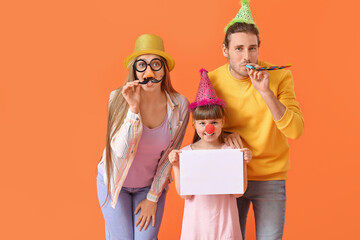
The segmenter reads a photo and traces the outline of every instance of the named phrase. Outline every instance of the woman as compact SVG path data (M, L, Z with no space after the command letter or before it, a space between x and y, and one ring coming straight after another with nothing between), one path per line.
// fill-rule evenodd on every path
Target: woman
M157 239L162 218L171 169L171 165L168 160L168 154L174 148L178 149L182 143L189 117L188 100L174 90L171 84L169 73L174 67L174 59L164 51L162 39L155 35L147 34L141 36L136 40L134 52L126 58L125 65L129 73L125 85L110 94L108 123L106 147L98 167L99 172L97 178L98 197L105 220L106 232L106 239ZM152 226L148 227L151 221Z

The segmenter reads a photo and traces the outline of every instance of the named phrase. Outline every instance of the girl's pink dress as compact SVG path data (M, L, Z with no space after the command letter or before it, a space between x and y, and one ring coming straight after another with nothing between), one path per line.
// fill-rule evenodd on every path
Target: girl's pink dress
M236 240L242 240L241 230L240 228L237 204L236 199L233 195L229 194L227 195L195 195L190 199L185 201L181 236L181 240L223 240L227 239ZM192 150L190 144L181 150ZM226 145L222 148L228 148Z

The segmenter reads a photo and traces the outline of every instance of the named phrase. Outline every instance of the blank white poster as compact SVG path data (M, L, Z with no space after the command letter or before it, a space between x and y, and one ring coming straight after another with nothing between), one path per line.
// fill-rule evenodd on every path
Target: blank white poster
M180 154L180 189L181 195L196 195L219 194L244 194L243 169L243 153L238 149L217 149L215 150L193 150L183 151Z

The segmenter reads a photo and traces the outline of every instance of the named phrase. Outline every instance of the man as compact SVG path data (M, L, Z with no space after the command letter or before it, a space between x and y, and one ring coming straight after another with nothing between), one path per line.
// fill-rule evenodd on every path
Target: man
M237 199L241 227L243 238L245 237L246 219L251 201L253 205L257 240L282 239L285 219L286 201L286 185L287 173L290 167L289 158L289 147L287 138L295 139L301 137L304 126L304 120L298 104L295 98L293 80L289 70L259 71L249 69L244 65L250 65L254 67L269 67L274 65L258 60L260 42L258 29L253 21L248 1L243 1L241 9L235 18L228 25L225 29L226 33L223 45L223 55L228 58L228 63L209 73L209 77L219 97L226 102L227 120L224 130L231 133L226 140L227 144L236 147L247 147L253 152L253 159L248 165L248 187L243 197Z

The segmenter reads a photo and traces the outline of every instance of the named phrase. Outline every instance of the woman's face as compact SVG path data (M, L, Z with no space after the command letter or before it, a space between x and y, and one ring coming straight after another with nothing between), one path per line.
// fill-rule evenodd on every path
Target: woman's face
M160 88L161 86L161 80L164 80L165 72L165 64L161 58L160 56L152 54L145 54L147 55L142 55L137 58L134 65L135 67L135 71L136 77L140 82L143 89L147 91L154 89Z

